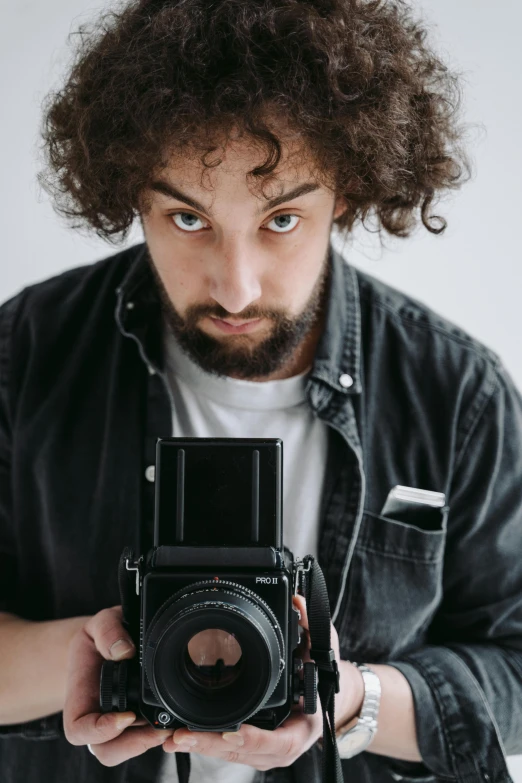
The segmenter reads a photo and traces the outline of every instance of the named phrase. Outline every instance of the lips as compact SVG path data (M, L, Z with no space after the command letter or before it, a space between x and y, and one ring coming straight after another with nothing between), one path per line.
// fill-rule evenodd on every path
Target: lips
M230 324L228 325L238 327L248 323L252 323L260 319L242 320L217 319L217 320L221 320L225 323Z
M229 321L210 317L210 319L215 326L221 331L228 334L243 334L255 330L259 323L264 319L256 319L248 321Z

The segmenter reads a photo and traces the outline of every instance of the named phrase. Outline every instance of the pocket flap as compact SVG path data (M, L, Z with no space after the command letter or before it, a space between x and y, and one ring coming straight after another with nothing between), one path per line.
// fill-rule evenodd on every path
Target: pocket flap
M380 515L408 525L412 525L426 531L436 531L443 530L445 527L449 510L449 506L445 506L441 508L437 508L419 503L414 503L396 500L393 509L388 508L384 508Z

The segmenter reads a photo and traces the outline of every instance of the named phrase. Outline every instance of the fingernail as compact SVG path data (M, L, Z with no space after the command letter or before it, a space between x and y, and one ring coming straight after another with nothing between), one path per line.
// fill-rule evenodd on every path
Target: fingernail
M111 645L109 652L113 660L119 660L134 650L134 645L125 639L120 639Z
M185 737L180 737L178 738L174 737L174 742L178 745L184 745L193 747L197 744L197 740L195 738L184 736Z
M135 715L122 717L116 719L115 723L117 730L121 731L131 725L135 719Z
M222 738L227 742L234 745L234 746L239 747L244 744L244 740L242 736L237 732L227 732L222 734Z

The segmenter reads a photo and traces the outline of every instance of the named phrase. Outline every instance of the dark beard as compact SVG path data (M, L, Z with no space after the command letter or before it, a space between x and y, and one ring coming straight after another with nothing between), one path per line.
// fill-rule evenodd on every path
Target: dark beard
M266 377L281 369L318 323L323 311L329 278L329 250L326 256L318 279L304 309L298 316L290 318L278 311L258 308L254 303L239 314L230 314L218 304L210 305L193 305L188 308L185 317L180 316L171 301L147 249L146 256L157 287L163 314L181 348L205 371L216 375L250 379ZM257 345L251 346L246 341L232 348L228 339L218 340L199 329L196 324L204 315L223 319L236 317L247 320L264 317L271 320L274 325L269 337Z

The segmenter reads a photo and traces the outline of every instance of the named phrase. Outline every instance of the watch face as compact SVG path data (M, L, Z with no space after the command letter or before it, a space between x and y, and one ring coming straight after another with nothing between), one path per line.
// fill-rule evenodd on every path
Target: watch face
M341 758L345 753L348 756L354 755L365 749L370 742L373 736L373 732L370 729L360 726L349 732L340 740L338 740L338 748Z

